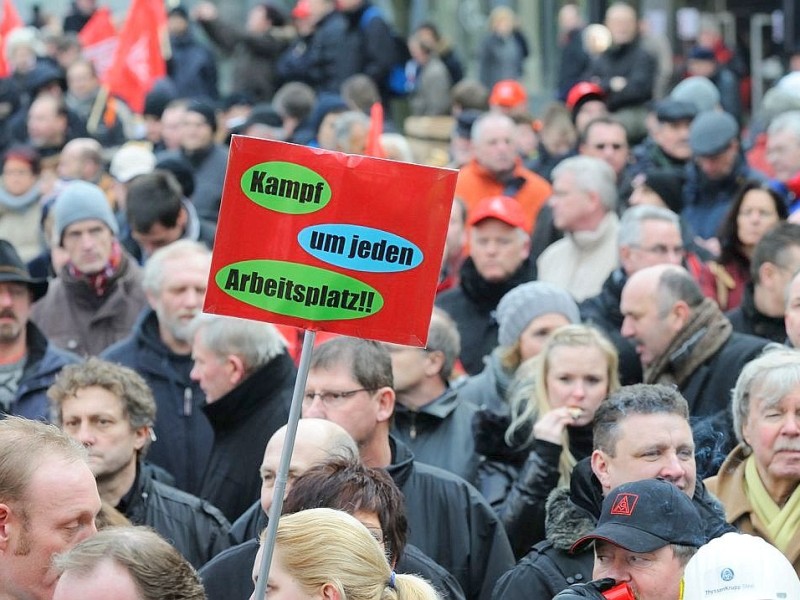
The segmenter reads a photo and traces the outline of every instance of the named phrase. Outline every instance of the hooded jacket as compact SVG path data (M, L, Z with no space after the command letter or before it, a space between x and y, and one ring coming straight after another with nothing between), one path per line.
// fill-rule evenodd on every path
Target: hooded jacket
M235 520L260 497L261 482L259 470L267 442L278 429L287 423L296 374L295 364L285 350L265 364L216 401L204 405L203 410L214 430L214 441L199 495L218 507L229 520Z
M569 549L579 538L591 532L595 527L601 513L603 499L602 488L591 469L589 458L578 462L572 474L569 488L556 488L547 500L546 539L536 544L520 562L500 579L491 597L496 600L527 600L533 598L551 598L570 585L591 580L594 560L590 544L575 554L570 554ZM693 501L703 520L707 539L713 539L735 529L725 522L724 511L719 501L705 489L702 482L697 480Z
M103 352L101 358L132 368L144 378L154 395L157 409L154 431L156 439L148 450L148 461L165 469L175 478L175 486L189 493L198 494L213 442L213 430L202 408L205 404L205 396L197 383L191 380L190 375L193 363L190 355L179 355L172 352L161 340L157 315L151 307L141 314L130 335Z

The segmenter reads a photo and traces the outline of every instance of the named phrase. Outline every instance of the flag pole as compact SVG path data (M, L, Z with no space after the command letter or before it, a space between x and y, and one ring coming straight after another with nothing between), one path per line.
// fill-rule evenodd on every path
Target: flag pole
M292 453L294 446L298 424L301 414L302 402L312 354L316 332L311 330L305 330L303 344L300 357L298 369L281 457L276 477L272 504L270 508L268 525L262 548L262 558L259 567L259 574L254 597L258 600L264 599L273 553L279 519L281 513Z

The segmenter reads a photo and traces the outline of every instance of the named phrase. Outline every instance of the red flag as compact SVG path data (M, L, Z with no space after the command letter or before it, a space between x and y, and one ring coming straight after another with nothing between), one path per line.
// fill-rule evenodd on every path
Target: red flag
M100 79L103 80L112 63L119 40L116 28L113 22L110 9L106 7L101 7L96 10L91 18L81 30L78 35L85 57L92 61Z
M24 23L11 0L3 0L2 9L2 20L0 20L0 77L6 77L11 73L6 59L5 51L6 37L14 29L24 26Z
M376 102L371 106L370 113L370 123L366 142L365 155L380 158L385 158L385 153L380 141L380 137L383 132L383 125L384 117L383 108L380 102Z
M126 19L119 34L119 42L111 66L107 72L105 81L111 93L120 97L136 112L141 113L146 95L156 80L166 75L166 65L162 48L162 40L166 33L166 12L162 0L133 0Z

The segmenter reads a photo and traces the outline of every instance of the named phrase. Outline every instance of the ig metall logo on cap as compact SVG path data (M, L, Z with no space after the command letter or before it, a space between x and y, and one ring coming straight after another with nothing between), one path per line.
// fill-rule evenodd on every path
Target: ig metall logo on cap
M621 493L616 496L611 509L610 514L615 515L630 516L633 514L634 508L639 499L639 495L630 493Z

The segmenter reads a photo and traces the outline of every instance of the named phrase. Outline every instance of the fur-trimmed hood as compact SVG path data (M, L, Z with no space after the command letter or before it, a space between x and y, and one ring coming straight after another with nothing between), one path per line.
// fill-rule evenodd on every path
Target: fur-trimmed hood
M573 544L580 538L589 533L595 528L596 522L595 517L571 501L569 488L564 487L553 489L549 496L546 505L546 516L545 529L547 539L552 542L554 548L568 552Z

